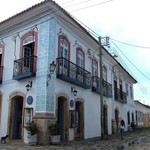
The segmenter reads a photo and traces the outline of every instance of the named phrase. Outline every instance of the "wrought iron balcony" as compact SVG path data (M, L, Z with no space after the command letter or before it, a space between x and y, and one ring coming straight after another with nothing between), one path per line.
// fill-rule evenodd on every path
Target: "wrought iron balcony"
M17 80L26 79L24 78L34 77L36 74L37 56L29 56L31 57L27 57L20 59L14 61L13 75L13 79Z
M61 58L57 58L57 78L58 78L65 81L70 83L81 87L87 89L91 88L91 73L84 69L80 67L68 60L62 57Z
M99 95L101 91L100 88L100 78L96 76L92 76L92 91L98 93ZM106 81L104 79L103 82L103 95L107 97L112 97L112 85Z
M120 102L123 103L127 103L127 93L126 93L121 90L117 88L118 89L114 89L114 96L115 100Z
M3 71L3 66L1 66L0 69L0 84L2 84Z

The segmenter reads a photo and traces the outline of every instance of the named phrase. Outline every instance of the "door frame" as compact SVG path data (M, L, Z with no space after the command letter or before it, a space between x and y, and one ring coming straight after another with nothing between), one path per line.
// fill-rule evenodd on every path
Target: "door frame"
M78 103L80 106L79 110L80 108L80 121L79 119L80 123L79 125L80 129L79 128L80 132L81 133L76 133L76 130L74 134L76 140L77 139L84 139L84 103L82 101L78 100L76 100L75 103L75 111L77 111L76 104ZM74 129L77 130L77 128ZM77 117L76 118L77 120Z
M68 103L68 99L64 96L59 95L57 98L56 103L56 117L57 117L56 119L59 123L59 115L58 117L59 113L59 109L58 104L59 106L59 100L62 100L63 104L63 107L61 111L63 111L63 119L61 123L62 123L64 124L59 124L59 126L60 130L62 129L63 131L59 131L62 133L60 134L64 136L60 138L62 139L60 140L65 140L63 141L67 140L65 141L69 140L69 118L68 120L69 114Z
M7 133L9 134L9 138L12 139L13 130L14 114L14 103L17 97L18 98L20 97L22 100L22 110L20 111L21 113L21 121L20 126L21 124L20 128L21 132L20 135L20 139L23 140L24 140L24 132L23 128L24 120L24 113L25 101L25 97L26 97L24 93L18 92L14 92L16 93L11 94L9 98L9 105L8 120L8 124Z

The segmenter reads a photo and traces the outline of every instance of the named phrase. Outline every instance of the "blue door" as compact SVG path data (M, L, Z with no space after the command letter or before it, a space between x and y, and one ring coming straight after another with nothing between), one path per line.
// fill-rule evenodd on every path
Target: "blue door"
M20 96L21 99L18 98L14 100L14 113L13 117L14 115L13 122L13 126L12 135L12 139L21 139L21 135L22 125L22 113L23 101L21 97Z
M59 125L60 132L61 138L61 140L68 140L68 128L69 130L68 126L68 122L67 118L68 118L67 116L69 112L68 110L67 103L67 99L64 97L59 97L58 100L58 111L57 116L58 114L57 118Z
M76 102L76 121L75 136L77 138L81 138L79 139L83 138L83 133L84 135L83 131L84 133L83 129L84 127L83 122L84 124L83 117L83 104L80 102Z
M58 117L59 129L61 137L61 140L64 140L64 103L63 99L59 98L58 103Z

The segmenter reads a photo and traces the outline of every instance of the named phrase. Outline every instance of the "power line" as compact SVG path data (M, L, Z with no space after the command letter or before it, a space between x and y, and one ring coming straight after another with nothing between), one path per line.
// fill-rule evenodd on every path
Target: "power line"
M66 2L61 4L61 5L71 3L77 0L73 0Z
M93 1L91 0L85 0L87 1L83 1L79 3L74 4L69 6L65 6L65 8L66 8L78 5L89 2L89 1Z
M123 43L122 44L134 47L141 48L150 49L150 47L144 46L135 45L123 42L112 38L110 38L110 39L119 43Z
M129 59L121 50L115 43L115 42L112 41L112 42L117 48L124 57L137 69L143 76L149 80L150 80L150 78L146 76L143 72L138 69L139 68L135 66Z
M138 79L138 83L136 83L136 85L140 90L143 94L145 94L145 90L146 88ZM113 43L113 40L112 42L117 48L117 49L120 48L116 45L114 44L116 43ZM126 66L131 73L132 73L130 69ZM119 54L116 50L117 54L118 56ZM119 58L121 58L120 55ZM132 76L134 76L133 74ZM120 52L120 49L119 50ZM122 59L122 61L123 61L123 60ZM122 63L121 62L121 64L122 64ZM136 80L137 80L137 79L136 78Z
M107 1L106 1L99 3L89 6L81 8L71 11L72 12L73 12L85 9L97 6L103 4L113 1L114 0L109 0Z

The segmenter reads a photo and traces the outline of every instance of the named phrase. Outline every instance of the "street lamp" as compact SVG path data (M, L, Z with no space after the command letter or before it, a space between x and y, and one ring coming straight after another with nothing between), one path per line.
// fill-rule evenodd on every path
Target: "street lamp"
M51 74L48 74L47 85L48 87L48 82L50 81L51 77L51 76L54 72L56 67L56 65L53 60L51 64L50 65L50 69L49 67L50 73Z
M77 94L77 89L76 91L75 87L71 87L71 92L74 96L74 98Z
M30 89L32 88L32 81L28 81L28 83L25 87L27 92L31 90Z

